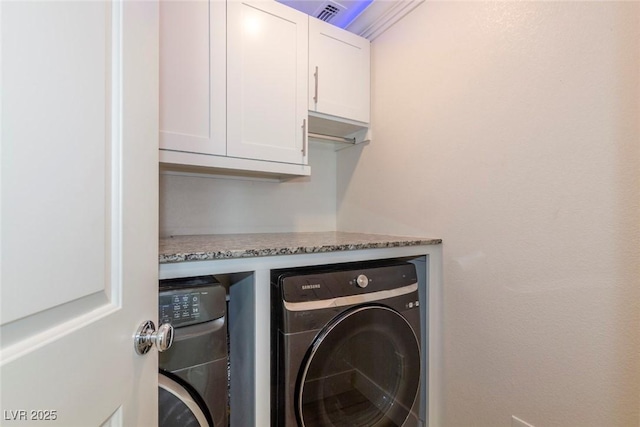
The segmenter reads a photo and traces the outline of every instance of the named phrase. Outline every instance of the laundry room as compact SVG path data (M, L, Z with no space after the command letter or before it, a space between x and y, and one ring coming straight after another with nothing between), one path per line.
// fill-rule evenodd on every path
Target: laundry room
M443 238L443 409L437 426L637 426L640 394L638 334L633 332L639 316L637 271L639 122L638 3L599 3L424 2L371 43L371 143L352 145L309 140L311 176L278 182L237 180L218 177L161 175L161 235L252 232L347 231Z
M262 0L126 1L0 2L1 148L0 423L4 426L56 425L60 426L355 427L635 427L640 425L640 104L640 1L547 2L391 0Z

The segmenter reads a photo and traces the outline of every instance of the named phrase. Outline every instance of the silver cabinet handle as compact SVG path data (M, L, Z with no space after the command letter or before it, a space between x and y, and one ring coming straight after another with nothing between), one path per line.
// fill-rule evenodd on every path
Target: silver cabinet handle
M306 119L303 119L302 130L302 150L301 150L303 157L306 156L307 146L307 140L306 123Z
M315 68L314 78L315 76L315 89L314 96L313 98L315 103L317 104L318 100L318 94L319 74L319 69L317 65Z
M158 330L156 331L154 322L150 320L142 323L136 333L134 340L134 346L137 354L142 355L146 354L154 344L156 346L159 352L165 351L172 346L174 335L174 329L172 325L168 323L165 323L159 326Z

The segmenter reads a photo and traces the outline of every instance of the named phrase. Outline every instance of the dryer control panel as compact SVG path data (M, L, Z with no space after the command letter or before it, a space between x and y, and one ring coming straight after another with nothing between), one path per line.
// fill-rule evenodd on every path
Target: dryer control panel
M219 318L225 315L226 310L225 303L225 289L210 276L192 278L164 280L160 281L159 306L159 324L170 323L175 327L181 327L205 322Z

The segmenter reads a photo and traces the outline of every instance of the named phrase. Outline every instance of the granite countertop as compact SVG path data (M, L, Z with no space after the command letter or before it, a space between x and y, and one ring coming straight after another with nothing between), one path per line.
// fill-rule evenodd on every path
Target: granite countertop
M344 232L304 232L302 233L265 233L174 236L160 239L159 260L160 264L190 261L223 259L300 254L354 250L440 244L443 240L439 239L393 236Z

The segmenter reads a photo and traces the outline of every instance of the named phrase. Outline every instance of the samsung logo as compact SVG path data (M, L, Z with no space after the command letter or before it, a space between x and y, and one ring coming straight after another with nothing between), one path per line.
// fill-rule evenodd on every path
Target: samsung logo
M318 289L322 286L319 284L310 284L308 285L302 285L302 290L317 289Z

